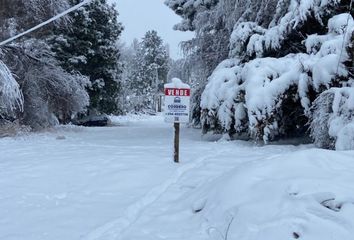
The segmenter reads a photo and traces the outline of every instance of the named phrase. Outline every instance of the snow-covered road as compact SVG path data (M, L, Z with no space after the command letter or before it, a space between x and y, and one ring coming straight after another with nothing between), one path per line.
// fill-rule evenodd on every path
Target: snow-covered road
M208 141L200 138L200 131L184 127L181 134L181 164L177 165L172 160L172 127L164 122L161 116L140 118L116 119L122 126L103 128L87 128L65 127L51 133L37 134L14 139L0 139L0 240L155 240L162 239L175 240L188 239L192 240L206 239L207 233L201 216L192 211L203 207L203 202L197 203L192 197L196 190L245 162L256 162L260 160L270 160L282 155L303 150L311 146L274 146L258 147L246 142ZM66 136L62 141L56 138L61 135Z
M126 208L143 197L149 190L169 178L176 168L169 159L169 135L170 129L159 121L142 121L137 123L111 128L89 128L85 129L69 128L50 134L40 134L18 139L1 139L0 144L0 239L7 240L35 240L46 239L50 240L75 239L80 239L94 229L118 217L123 216ZM67 139L59 140L55 139L62 134Z

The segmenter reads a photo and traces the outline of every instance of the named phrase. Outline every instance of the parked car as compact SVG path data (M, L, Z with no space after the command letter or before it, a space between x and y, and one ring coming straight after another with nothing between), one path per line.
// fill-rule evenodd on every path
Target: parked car
M104 115L93 115L87 116L83 118L79 119L73 122L76 125L88 127L103 127L108 125L112 123L111 122L110 118L106 115L102 114Z

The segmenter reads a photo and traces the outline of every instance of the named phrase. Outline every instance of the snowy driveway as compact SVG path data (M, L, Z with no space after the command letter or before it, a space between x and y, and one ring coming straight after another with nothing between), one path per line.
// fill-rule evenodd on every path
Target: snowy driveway
M16 139L0 139L0 240L48 240L113 239L133 240L144 239L184 239L205 234L198 232L200 221L193 221L193 214L190 207L177 203L185 200L189 193L206 182L212 180L235 167L241 162L269 159L285 152L297 151L302 147L282 146L256 147L249 143L235 142L222 142L202 141L198 130L183 128L181 138L181 164L177 165L172 162L172 129L159 116L129 121L124 121L122 126L106 128L65 128L52 133L38 134ZM65 135L64 141L56 138L61 135ZM176 228L176 222L182 223Z
M62 132L50 134L41 134L20 139L0 139L0 240L38 240L42 239L59 240L79 239L92 229L122 215L127 206L141 198L148 190L164 181L173 172L175 167L169 159L170 154L168 150L169 135L170 129L157 121L138 123L121 127L80 129L81 130L67 129ZM66 140L56 140L57 135L64 135Z

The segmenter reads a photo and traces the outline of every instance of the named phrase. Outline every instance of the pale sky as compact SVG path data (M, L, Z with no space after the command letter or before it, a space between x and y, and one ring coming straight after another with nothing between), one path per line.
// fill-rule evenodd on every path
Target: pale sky
M119 16L119 21L123 23L125 29L122 35L122 39L126 44L130 44L134 38L141 39L148 30L156 30L163 40L170 45L171 57L177 59L175 58L182 57L178 46L179 42L189 39L193 37L193 33L186 33L178 31L174 31L172 27L182 19L174 13L171 9L164 5L164 0L110 0L111 2L115 2L120 15Z

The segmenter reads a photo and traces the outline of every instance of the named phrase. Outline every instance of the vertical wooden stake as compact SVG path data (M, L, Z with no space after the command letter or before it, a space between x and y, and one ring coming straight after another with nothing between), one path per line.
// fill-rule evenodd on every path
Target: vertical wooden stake
M162 112L162 96L160 95L158 99L158 112Z
M176 123L175 121L174 126L174 162L179 163L179 146L180 130L180 123Z

